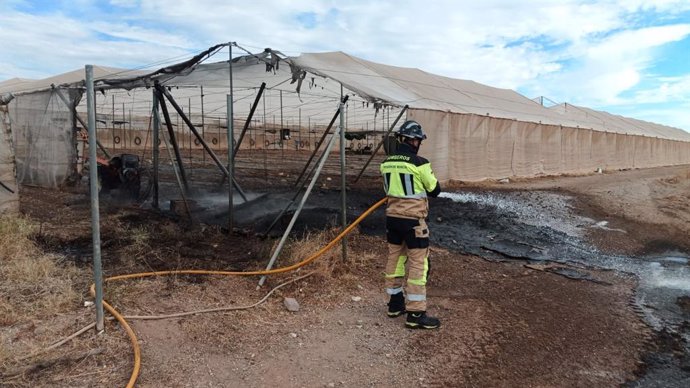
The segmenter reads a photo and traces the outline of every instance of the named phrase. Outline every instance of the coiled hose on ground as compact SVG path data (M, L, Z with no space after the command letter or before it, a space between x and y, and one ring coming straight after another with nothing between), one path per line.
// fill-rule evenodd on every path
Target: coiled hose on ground
M160 271L126 274L108 277L104 279L107 282L130 279L172 275L208 275L231 276L245 276L268 275L283 273L295 270L304 266L312 262L332 248L348 234L363 220L387 201L383 198L369 208L325 246L307 258L299 262L289 266L269 270L249 271L245 272L237 271L229 271L197 270L193 269L187 270L180 270ZM125 330L130 339L133 348L134 360L134 365L126 388L134 387L140 371L141 365L141 352L136 335L124 317L114 308L104 300L103 303L104 308L118 321ZM90 291L92 296L95 297L95 286L91 284Z

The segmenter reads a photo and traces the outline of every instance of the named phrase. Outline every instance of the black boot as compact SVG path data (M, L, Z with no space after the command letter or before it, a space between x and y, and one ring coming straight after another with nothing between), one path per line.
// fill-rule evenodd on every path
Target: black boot
M397 317L405 313L405 299L403 294L404 293L400 292L396 294L390 296L390 300L388 303L388 310L387 315L392 318Z
M440 320L434 317L427 316L425 310L420 312L408 312L407 317L406 324L405 324L407 328L416 329L437 329L440 325Z

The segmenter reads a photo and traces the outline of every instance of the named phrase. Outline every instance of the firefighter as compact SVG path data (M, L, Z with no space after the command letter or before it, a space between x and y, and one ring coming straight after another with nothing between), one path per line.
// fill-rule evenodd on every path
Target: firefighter
M417 155L421 143L426 137L420 124L410 120L402 124L397 133L399 143L396 150L389 155L380 167L387 197L386 224L389 253L385 271L385 281L386 291L390 298L388 305L388 317L397 317L407 313L406 327L414 329L434 329L440 326L439 319L426 315L426 286L429 269L429 230L425 220L428 215L428 197L436 197L442 191L427 159ZM407 268L407 283L403 288Z

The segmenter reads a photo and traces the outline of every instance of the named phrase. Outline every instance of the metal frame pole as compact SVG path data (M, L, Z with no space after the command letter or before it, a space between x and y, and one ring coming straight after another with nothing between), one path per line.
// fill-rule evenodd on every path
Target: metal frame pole
M266 83L262 82L259 90L253 104L251 105L248 117L240 134L238 139L237 144L234 149L233 159L239 150L241 144L250 124L256 109L266 87Z
M284 137L283 108L283 97L282 90L279 90L280 104L280 132L279 130L280 136L281 157L284 161Z
M400 119L406 111L408 109L408 105L405 105L398 115L393 123L388 130L384 135L381 141L377 146L355 179L354 182L355 184L360 179L364 172L379 150L387 139L389 133L390 134L397 124Z
M128 136L132 136L132 109L130 109L128 115L129 113L128 120ZM142 151L142 159L145 155ZM124 103L123 105L123 111L124 109ZM130 142L130 146L131 148L131 144ZM136 147L136 144L135 145Z
M234 219L234 203L233 194L234 172L234 123L233 100L233 76L232 53L232 48L234 41L228 45L229 51L229 93L226 97L227 137L228 167L228 201L229 206L228 215L228 227L229 233L233 233Z
M264 165L264 178L266 182L268 181L267 162L267 153L268 147L266 144L267 136L266 107L266 98L262 98L263 106L263 142L263 151L264 161L263 159Z
M153 148L152 152L153 162L153 171L152 175L153 183L153 193L152 206L155 208L159 208L159 175L160 153L160 121L157 92L153 91L153 107L152 111L153 121Z
M169 136L173 149L184 188L185 192L189 190L189 188L180 152L170 118L170 116L163 95L157 87L158 97L158 102L160 106L164 116Z
M298 139L298 143L297 150L299 151L301 146L303 145L301 137L302 128L301 125L301 108L298 108L298 134L299 138Z
M234 153L232 145L232 141L234 138L234 129L232 124L228 124L227 128L228 144L228 180L229 184L228 195L229 204L228 225L230 233L232 233L234 222L234 210L233 185L229 182L232 182L234 178ZM231 121L233 116L233 106L232 95L228 94L226 100L228 120Z
M93 251L93 263L95 290L96 324L96 330L100 332L104 330L103 293L103 282L101 256L100 223L98 181L96 143L96 119L94 107L94 90L93 65L85 65L85 72L87 95L88 127L89 151L90 196Z
M273 266L285 243L289 234L290 233L310 194L316 182L327 159L327 156L331 151L337 137L335 135L331 137L325 152L309 185L305 193L302 197L298 206L274 253L271 258L265 270L270 270ZM260 278L258 286L262 286L265 281L266 277L265 275Z
M173 170L183 202L191 223L195 222L192 215L185 191L186 191L182 183L180 175L177 168L175 167L173 162ZM169 143L165 136L162 137L165 143L167 152L169 157L172 163L174 157L170 148L171 148Z
M339 124L340 140L340 162L341 184L341 225L344 230L347 226L346 203L346 173L345 166L346 162L345 147L345 104L341 102L339 109L340 109L340 126ZM342 257L343 261L347 261L347 243L346 238L342 238Z
M111 130L113 142L113 149L115 149L114 137L116 136L115 133L115 126L114 122L115 118L115 95L113 94L111 95L112 103L112 107L111 126L112 130ZM125 139L121 137L121 143Z
M189 165L193 170L193 147L192 138L190 135L189 140ZM191 97L189 97L188 100L188 111L187 115L191 122L192 115L191 102Z
M200 87L200 92L201 114L201 126L202 132L201 130L202 138L206 139L205 138L205 122L204 95L204 89L202 84ZM205 155L206 154L202 153L202 162L204 166L205 164Z

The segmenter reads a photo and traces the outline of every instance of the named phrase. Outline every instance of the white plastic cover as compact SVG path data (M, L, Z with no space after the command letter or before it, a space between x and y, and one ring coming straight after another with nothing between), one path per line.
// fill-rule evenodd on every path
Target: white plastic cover
M0 105L0 214L16 213L19 211L18 192L18 187L15 176L15 167L14 154L12 145L11 128L9 117L6 106Z
M75 134L73 130L73 117L70 110L57 95L55 91L45 91L18 95L8 106L11 120L17 167L17 178L19 183L47 187L57 187L64 183L67 178L74 174L76 167L76 159ZM71 95L70 99L75 100L77 96ZM73 94L81 92L73 91Z

